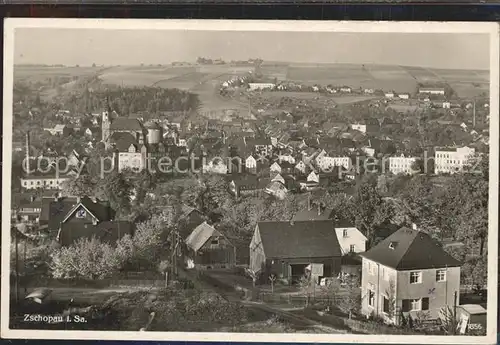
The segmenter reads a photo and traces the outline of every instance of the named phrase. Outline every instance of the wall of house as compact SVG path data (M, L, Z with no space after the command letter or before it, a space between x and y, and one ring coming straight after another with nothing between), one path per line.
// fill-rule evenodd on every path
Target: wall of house
M65 223L92 223L93 221L93 216L86 210L81 205L78 210L77 210L67 219ZM76 216L79 209L83 209L86 212L85 217L81 218L79 218Z
M136 169L138 169L144 166L143 163L143 154L140 152L133 153L129 152L119 152L118 155L118 170L121 171L127 168Z
M255 230L253 236L249 246L250 253L250 257L249 268L255 272L266 271L266 259L259 231Z
M343 255L349 253L351 245L354 245L354 252L358 253L366 251L366 238L357 228L353 227L349 227L347 228L335 228L336 233ZM347 230L347 237L344 237L344 230Z
M367 259L363 258L362 263L361 293L362 301L361 310L363 315L370 315L374 314L386 318L389 322L389 315L384 315L383 308L384 296L389 299L395 300L397 297L398 278L399 278L396 270ZM373 298L370 302L369 291L373 291Z
M448 306L453 307L454 303L454 292L457 292L457 305L459 305L460 279L460 267L446 268L446 282L436 282L436 273L437 269L417 270L422 272L422 279L421 283L415 284L410 284L410 273L415 271L399 271L397 282L397 306L402 309L402 299L417 299L427 297L429 298L429 313L431 318L438 318L441 308ZM413 311L409 313L413 316L417 315L417 311Z
M211 266L220 267L220 265L235 266L235 247L224 237L211 236L207 241L198 251L195 256L194 261L195 265L205 266ZM213 243L214 240L217 240L217 243Z
M289 279L294 278L292 275L292 270L291 266L296 265L308 265L312 263L324 264L324 276L337 276L341 269L341 257L317 257L315 258L266 258L265 269L261 278L266 279L271 274L275 274L280 278Z

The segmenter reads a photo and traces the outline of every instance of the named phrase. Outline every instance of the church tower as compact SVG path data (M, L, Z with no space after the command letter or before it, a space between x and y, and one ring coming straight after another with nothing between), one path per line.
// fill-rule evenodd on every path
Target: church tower
M110 130L111 120L110 115L111 117L111 108L109 103L109 99L107 96L106 99L105 103L106 109L102 114L101 124L102 134L102 142L106 143L111 135Z
M110 114L108 111L104 111L102 114L102 125L101 123L102 129L102 140L105 144L107 142L110 136Z

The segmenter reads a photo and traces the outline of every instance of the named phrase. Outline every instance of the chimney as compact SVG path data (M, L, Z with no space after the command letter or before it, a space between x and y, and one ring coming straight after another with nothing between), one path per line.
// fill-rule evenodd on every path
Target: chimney
M412 223L412 229L414 230L418 230L418 228L416 224L414 223Z
M78 196L76 201L78 202L76 203L80 203L81 202L81 198L82 197Z
M28 175L30 172L30 143L29 130L26 134L26 149L25 147L26 153L26 174Z

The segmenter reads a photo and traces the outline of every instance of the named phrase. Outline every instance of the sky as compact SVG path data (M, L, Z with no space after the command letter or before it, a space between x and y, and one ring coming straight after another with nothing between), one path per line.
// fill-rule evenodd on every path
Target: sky
M69 29L39 28L17 28L15 32L15 64L39 64L90 65L94 63L101 65L167 64L176 61L194 62L197 57L218 58L225 60L246 60L250 58L259 58L269 61L301 62L308 63L338 63L398 65L450 69L489 69L489 38L488 34L370 33L341 33L327 32L313 33L269 31L265 32L233 31L143 30Z

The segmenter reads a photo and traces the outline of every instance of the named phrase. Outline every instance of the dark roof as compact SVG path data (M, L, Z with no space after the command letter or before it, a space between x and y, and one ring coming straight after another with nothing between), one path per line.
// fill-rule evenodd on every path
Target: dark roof
M127 152L131 144L135 146L138 147L138 143L136 139L132 134L128 133L122 133L122 134L116 142L116 148L121 152Z
M213 236L223 237L224 235L217 230L212 226L205 222L197 226L187 238L185 241L187 246L195 252L202 248L205 243Z
M258 222L258 228L266 258L302 258L325 257L339 257L342 255L339 243L334 228L334 223L330 220L322 221L302 221L290 222L286 221L280 222Z
M76 198L62 198L57 201L53 199L43 199L42 209L40 217L40 221L44 221L48 222L49 230L57 230L62 222L69 212L76 204Z
M427 233L403 227L382 241L377 245L361 255L368 259L398 270L407 270L452 267L460 266L462 264L445 251L440 244L432 239ZM391 245L395 249L390 249Z
M114 119L110 125L110 130L123 130L138 131L142 132L143 128L141 122L137 119L119 117L115 119Z
M310 211L309 209L302 210L296 213L293 218L294 221L304 221L313 220L317 221L322 220L326 220L333 219L334 216L333 209L327 209L321 208L321 212L318 212L318 208L316 205L315 207L311 207Z
M132 223L127 221L104 221L95 225L87 223L66 223L61 226L61 231L59 235L59 242L64 246L70 245L77 240L81 238L87 238L89 239L94 236L101 241L107 243L114 244L126 234L133 235L134 231L134 227Z
M250 174L246 174L244 175L238 175L234 178L232 180L235 184L236 187L245 190L259 189L263 189L270 183L270 179L268 178L259 178L255 175Z

